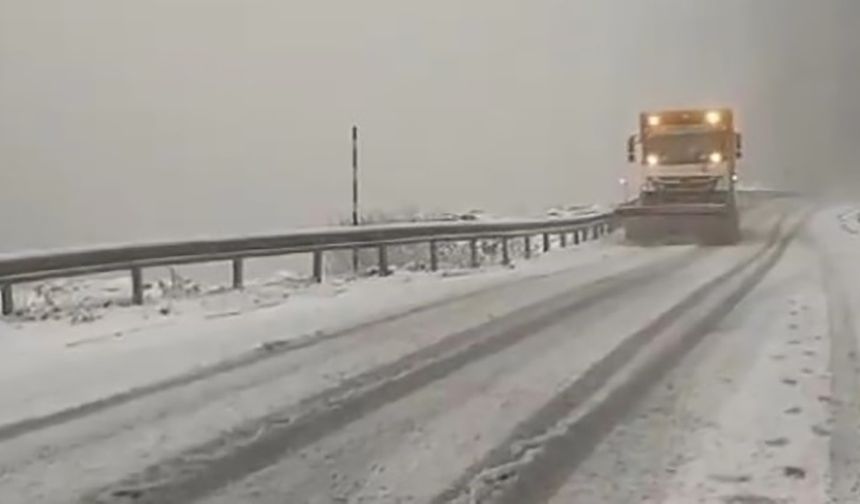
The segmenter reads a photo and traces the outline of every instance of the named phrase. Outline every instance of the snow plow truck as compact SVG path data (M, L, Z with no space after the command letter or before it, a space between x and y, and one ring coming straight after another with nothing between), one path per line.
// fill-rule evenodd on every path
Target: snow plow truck
M628 241L639 244L696 243L711 245L731 245L740 240L739 215L735 188L737 180L736 161L742 157L741 136L735 129L733 112L729 109L650 111L641 114L639 133L628 139L628 162L639 164L630 180L622 179L622 183L638 186L638 194L618 207L617 214Z

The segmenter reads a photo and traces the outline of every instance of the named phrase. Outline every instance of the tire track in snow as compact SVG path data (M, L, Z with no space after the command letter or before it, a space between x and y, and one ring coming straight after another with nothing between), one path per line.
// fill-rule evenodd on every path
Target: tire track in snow
M830 345L830 370L832 378L832 402L834 423L830 443L830 455L831 471L830 493L834 503L838 504L856 502L860 499L860 369L858 369L858 348L850 299L839 275L832 264L820 250L828 314Z
M692 263L711 251L696 248L678 257L669 257L594 282L548 300L521 309L476 328L449 336L437 343L394 362L358 376L333 389L307 399L294 408L254 422L225 436L207 443L176 458L164 461L126 480L95 491L80 502L186 503L191 502L274 463L286 454L299 450L391 402L406 396L468 365L493 355L524 340L540 329L551 325L575 312L612 298L618 292L660 277L682 265Z
M800 226L796 226L785 236L781 236L779 223L766 244L749 258L700 288L691 296L660 316L657 320L629 338L590 370L578 381L560 393L557 397L520 426L510 438L464 474L455 485L435 498L433 504L452 502L516 504L547 501L567 478L647 391L655 383L682 359L707 333L708 329L724 317L767 273L779 260ZM594 399L616 374L631 362L662 334L686 315L704 303L727 282L741 277L741 284L722 296L721 302L683 328L680 337L634 370L633 374L602 397ZM590 402L595 403L579 417L570 418L576 409Z
M375 326L395 321L438 308L455 304L500 288L513 288L551 275L544 274L516 279L501 285L491 285L451 297L428 303L403 311L383 316L360 324L337 330L309 335L288 341L275 340L263 344L261 348L216 364L199 368L193 371L124 392L41 416L24 419L0 426L0 443L26 434L82 418L150 396L196 383L206 379L244 368L281 355L345 337ZM750 205L760 211L763 205Z
M23 435L76 420L147 397L193 384L214 377L232 372L285 354L349 336L379 325L386 324L435 309L456 304L501 288L509 289L544 278L551 274L543 274L515 279L502 285L490 285L451 297L445 298L338 330L317 333L290 340L275 340L263 343L259 348L227 360L147 385L41 416L28 418L0 426L0 443Z

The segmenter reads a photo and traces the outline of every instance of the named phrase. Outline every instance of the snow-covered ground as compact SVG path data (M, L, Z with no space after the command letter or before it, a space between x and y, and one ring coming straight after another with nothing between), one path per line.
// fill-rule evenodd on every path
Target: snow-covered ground
M804 233L787 251L778 265L667 379L649 394L628 421L621 424L560 490L552 502L663 503L827 503L829 491L830 376L827 307L815 250Z
M618 426L558 492L552 502L662 503L767 504L846 504L860 502L860 425L857 351L859 328L852 314L860 311L860 265L856 259L860 246L857 206L825 208L814 215L773 270L682 364L645 398L630 418Z
M390 310L391 304L409 298L414 302L416 293L445 300L458 292L474 292L467 298L404 319L359 330L352 335L316 345L186 387L169 391L95 415L7 441L0 452L0 473L5 473L0 499L25 496L28 502L56 502L61 488L73 496L92 485L104 484L162 457L167 457L243 424L287 408L303 408L302 400L416 352L442 344L433 354L443 351L452 335L475 329L477 338L494 337L499 328L481 329L484 325L545 299L566 298L572 290L660 259L672 260L690 251L684 247L642 251L625 247L594 245L548 255L513 270L478 273L470 277L429 277L408 281L404 277L375 280L376 290L365 282L353 292L359 295L350 303L342 301L333 308L309 314L314 324L349 323L344 308L355 307L363 316L372 311L378 318L380 303ZM216 332L200 330L186 343L166 342L149 352L139 348L128 355L115 351L142 338L116 344L115 350L98 351L99 345L85 345L77 349L92 349L91 357L78 366L56 369L56 362L15 377L0 397L17 394L18 404L8 405L19 411L28 397L44 397L57 386L67 391L61 400L87 400L79 394L92 388L117 387L117 383L106 383L105 376L127 381L126 375L157 370L180 349L186 365L222 344L235 343L237 350L258 345L261 338L272 337L273 328L286 337L302 319L290 316L286 306L268 327L256 318L235 318L237 325ZM39 380L37 394L15 392L16 387L27 388L30 380ZM77 375L91 365L96 368L86 380ZM565 338L564 325L555 336ZM470 345L471 338L460 338L463 345ZM119 450L124 454L121 458L109 456ZM171 330L172 337L182 331ZM551 350L545 343L537 346Z
M446 377L433 387L428 387L398 401L393 401L357 422L348 429L326 438L301 458L289 457L205 502L215 504L246 501L257 493L272 497L258 502L275 502L277 498L300 502L308 495L340 495L352 502L428 502L513 433L516 428L563 390L579 380L598 362L629 336L695 290L701 284L718 275L750 250L742 248L720 250L688 265L683 259L682 249L669 259L676 267L658 271L655 277L632 282L606 302L578 311L571 308L564 318L546 327L535 327L525 342L488 357L480 363ZM480 495L485 473L471 483L475 495ZM330 481L332 474L341 474L334 484ZM660 250L647 250L648 256ZM375 462L368 468L367 460Z
M634 252L624 246L593 242L528 261L518 261L511 268L492 266L476 270L449 270L433 274L401 271L388 278L332 279L321 285L287 274L248 286L242 293L180 280L154 283L144 307L122 305L129 291L128 278L101 280L64 280L43 284L28 305L25 317L10 322L0 341L0 425L22 418L44 414L121 392L219 362L277 343L333 332L520 279L543 276L574 267L629 256Z
M859 213L851 206L817 211L781 255L757 255L767 241L785 202L747 213L748 240L737 247L705 249L690 247L635 248L608 240L545 255L509 269L497 266L435 274L401 271L391 277L310 285L291 277L253 285L243 293L178 290L163 314L164 296L143 307L112 307L90 322L17 320L1 338L7 350L0 360L0 502L121 502L124 494L141 503L418 502L491 503L508 482L527 477L548 446L568 447L565 431L605 403L676 342L691 338L700 343L665 367L668 373L643 380L647 388L630 407L600 417L611 430L593 434L600 443L568 469L544 482L555 493L540 502L803 504L859 502L860 428L856 325L852 312L860 306L859 267L854 259L860 236L850 230ZM50 421L4 431L2 425L102 398L241 355L267 356L222 373ZM743 286L759 266L735 270L749 259L769 269L768 257L780 258L751 289ZM719 307L738 292L746 293L739 305L721 312ZM631 340L644 342L628 361L621 359ZM790 230L800 213L790 212L783 229Z
M611 210L609 207L602 205L569 205L565 206L554 207L546 211L546 216L553 218L570 218L601 214L609 212Z

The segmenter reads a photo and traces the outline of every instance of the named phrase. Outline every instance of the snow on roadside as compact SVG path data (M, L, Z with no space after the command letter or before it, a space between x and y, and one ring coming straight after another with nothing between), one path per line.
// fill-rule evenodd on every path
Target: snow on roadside
M738 504L825 503L830 469L828 423L831 417L827 402L830 386L827 302L823 291L816 253L807 231L796 238L778 263L756 287L647 396L578 469L550 502L629 502L683 504L692 502Z
M814 219L812 238L819 251L821 264L825 274L831 325L830 339L834 349L831 365L832 376L831 405L833 412L831 451L831 486L833 502L860 502L860 485L857 478L860 473L860 401L860 375L857 365L857 353L860 346L860 318L856 315L860 310L860 263L857 258L860 247L860 235L857 222L860 215L860 206L855 203L822 212Z
M321 285L296 285L297 279L289 277L250 286L243 292L227 291L173 298L170 312L163 314L160 303L106 310L102 317L85 324L71 324L66 320L13 323L11 332L0 341L4 348L0 355L0 425L98 399L189 371L197 367L211 365L261 347L267 342L288 340L341 329L519 278L543 275L582 264L596 263L608 258L635 253L635 249L593 242L567 251L552 254L508 268L495 267L478 270L454 270L435 274L400 272L388 278L370 278L359 281L331 281Z
M602 205L569 205L567 206L556 206L546 211L546 216L550 218L555 218L559 219L581 217L596 215L609 212L611 210L607 207Z
M827 337L827 309L814 251L802 241L793 245L767 280L743 303L736 317L745 319L743 329L732 329L734 319L728 319L722 338L729 344L714 352L697 372L705 378L695 387L690 387L688 405L699 403L701 412L720 397L726 398L705 423L691 425L697 432L693 448L687 455L698 452L698 456L683 461L678 466L665 502L678 503L707 499L729 502L768 498L770 502L825 503L828 494L830 416L827 401L830 396L829 347Z
M851 207L840 210L836 218L838 221L841 228L846 232L855 235L860 234L860 209Z
M116 312L130 307L131 278L127 275L113 277L57 279L38 283L29 288L19 288L17 294L21 305L10 320L22 327L42 322L67 322L72 325L90 323L105 317L115 316ZM181 275L177 270L169 268L169 277L144 283L144 299L147 307L142 309L144 319L149 316L148 310L165 317L190 304L200 303L204 307L209 305L209 301L227 298L228 288L222 285L206 284ZM248 287L241 296L233 296L234 300L243 300L259 305L270 305L274 302L286 299L290 293L306 288L312 283L309 279L290 271L280 271L269 279L249 282Z
M853 312L860 312L860 260L858 260L858 251L860 251L860 205L844 205L823 210L815 215L810 224L810 238L815 244L820 255L820 259L830 272L832 279L838 281L840 287L844 292L847 307L853 308ZM854 326L851 328L856 338L860 338L860 318L852 317Z

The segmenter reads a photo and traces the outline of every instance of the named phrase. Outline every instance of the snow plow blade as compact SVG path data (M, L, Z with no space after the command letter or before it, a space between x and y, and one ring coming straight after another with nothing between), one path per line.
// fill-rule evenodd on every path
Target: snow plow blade
M720 215L730 213L732 210L730 206L723 204L669 204L665 205L628 205L622 206L617 209L617 214L621 216L632 215Z
M695 243L705 245L732 245L740 240L739 220L737 210L732 205L710 204L685 204L681 205L627 205L617 208L616 214L624 230L628 242L644 245L684 244Z

